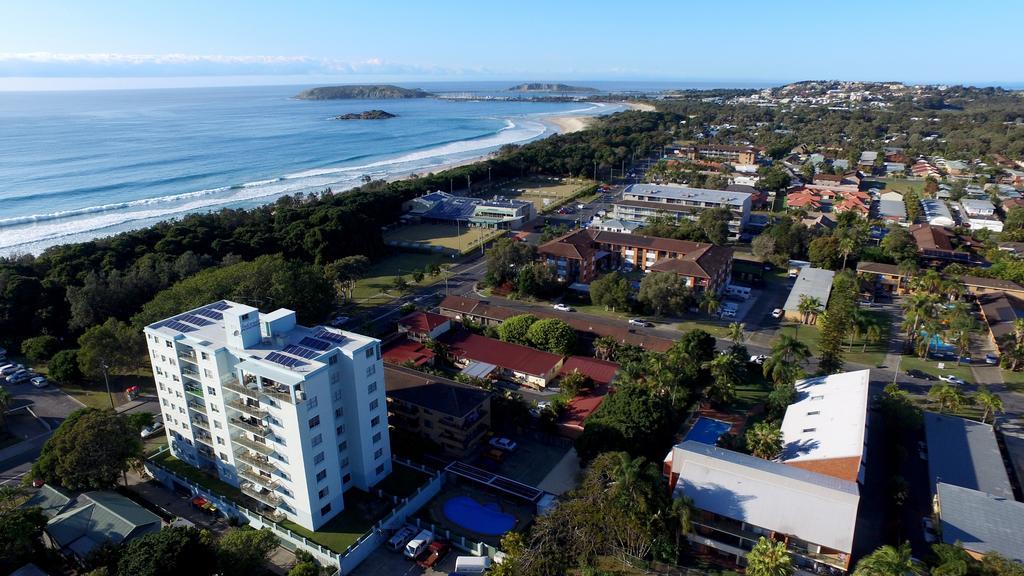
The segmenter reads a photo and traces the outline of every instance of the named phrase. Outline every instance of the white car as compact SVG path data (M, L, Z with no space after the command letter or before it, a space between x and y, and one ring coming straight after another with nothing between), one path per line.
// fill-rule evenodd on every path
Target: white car
M489 440L489 445L495 448L507 451L514 451L518 446L516 442L506 437L494 437Z
M162 421L157 420L150 426L143 428L140 432L141 438L145 439L150 437L154 435L164 428L164 424Z
M551 402L547 401L540 401L536 403L536 406L531 408L529 412L534 418L539 418L542 413L547 409L551 407Z
M567 312L573 312L574 310L573 308L565 304L559 303L553 305L553 309L560 311Z
M20 364L16 364L12 363L0 367L0 376L8 376L17 372L25 368Z
M960 386L967 384L963 379L951 374L944 375L939 376L939 380L952 384Z
M337 316L331 320L331 327L339 327L347 323L351 319L347 316Z
M749 362L754 364L761 365L768 359L767 355L754 355L750 356Z
M42 376L36 376L31 379L30 382L34 387L39 388L45 388L49 383L46 377Z
M643 319L637 318L633 318L628 321L628 325L639 327L652 327L653 323Z
M778 308L777 308L772 311L771 316L776 319L781 318L783 314L783 310Z

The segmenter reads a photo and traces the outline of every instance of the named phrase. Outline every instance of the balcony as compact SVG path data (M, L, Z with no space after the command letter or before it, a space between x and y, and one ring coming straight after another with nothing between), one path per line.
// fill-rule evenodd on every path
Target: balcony
M264 410L263 410L257 405L249 404L241 399L237 399L226 402L228 407L253 417L260 419L264 418L269 414Z
M276 386L263 386L262 393L276 400L279 400L290 404L294 403L290 390L287 386L281 385Z
M263 437L270 435L271 431L269 426L261 424L256 424L245 421L239 418L229 418L229 424L247 432Z
M200 375L197 369L186 366L181 366L180 370L183 375L189 376L197 379Z
M265 455L269 455L275 452L274 448L266 444L254 441L244 436L241 436L236 438L232 438L232 442L245 448L253 450Z
M184 387L185 392L201 399L205 399L205 396L203 390L200 386L185 384Z
M202 434L196 433L194 436L195 441L211 448L214 448L213 443L213 439L211 435L207 434Z
M210 432L210 425L208 420L198 418L190 419L191 424L195 427L206 432Z
M190 351L186 352L182 351L178 353L178 358L196 365L198 365L197 359L194 351Z
M243 462L258 470L264 471L271 474L278 472L280 470L265 456L258 456L246 451L242 451L236 454L236 460Z
M268 490L262 490L256 486L250 483L241 483L240 488L242 493L260 502L272 507L278 506L281 502L281 498L272 491Z
M190 397L187 401L188 410L189 409L194 411L205 416L206 412L206 407L204 402L198 401Z
M264 487L270 490L274 490L277 488L278 484L273 478L259 474L259 471L249 466L243 466L245 465L237 467L237 472L239 477L250 482Z

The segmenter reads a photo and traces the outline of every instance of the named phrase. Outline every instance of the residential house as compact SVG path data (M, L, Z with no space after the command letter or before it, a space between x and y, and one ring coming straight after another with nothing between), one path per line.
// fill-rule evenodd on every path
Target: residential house
M398 332L405 335L411 340L421 342L436 339L451 329L451 318L436 313L421 311L415 311L398 320Z
M906 171L906 164L898 162L885 162L883 165L886 175L888 176L903 175Z
M632 184L623 191L622 199L613 204L615 218L626 221L643 222L652 217L665 214L678 220L687 219L696 220L704 210L722 208L730 211L732 218L728 224L731 238L738 238L749 218L752 204L752 196L746 193L694 188L678 185Z
M783 307L785 318L791 321L803 321L804 313L800 311L800 303L805 298L816 298L820 303L823 309L827 306L832 287L835 272L833 271L806 266L801 268L792 288Z
M936 493L938 483L944 483L982 492L1003 498L1014 499L1012 485L992 425L945 414L925 411L924 416L925 437L927 446L929 481L932 496Z
M589 230L577 230L554 239L538 247L538 255L541 260L554 268L559 279L565 282L589 283L596 278L599 270L612 270L625 266L643 271L671 271L683 277L687 285L697 291L710 290L719 292L728 282L732 261L732 249L711 244L639 235Z
M855 172L851 172L840 175L817 173L813 178L811 184L816 186L829 187L859 186L861 182L859 175Z
M859 274L873 279L878 287L890 293L903 294L908 287L909 281L908 275L901 271L898 265L862 261L858 263L857 270ZM1024 286L1005 280L966 275L958 276L958 282L968 294L978 297L985 295L1008 293L1020 297L1024 297Z
M965 198L960 201L960 212L972 229L987 229L996 232L1001 232L1003 228L1003 222L997 218L994 204L990 201L986 199L971 199Z
M1014 347L1016 339L1016 320L1024 317L1024 288L1017 286L1023 290L1016 293L1000 291L978 296L977 301L979 305L981 317L987 327L991 344L1001 351L1008 347Z
M1024 503L1015 501L1012 497L1000 496L943 482L938 482L934 500L934 511L938 519L937 527L943 543L960 547L977 561L989 554L998 554L1013 562L1024 563Z
M441 341L447 344L450 355L457 366L468 368L473 364L484 365L487 374L507 379L536 388L546 388L559 373L564 361L562 356L524 346L477 335L465 330L456 330L442 336Z
M632 233L643 225L638 222L628 222L612 218L604 219L595 216L588 226L588 228L602 231L623 233L628 234Z
M561 377L577 372L588 377L592 384L591 388L583 391L567 402L566 408L558 420L558 429L560 434L573 439L582 434L587 418L597 410L608 394L618 372L619 367L618 363L582 356L570 356L561 369Z
M879 199L881 201L891 201L904 202L903 194L893 191L887 191L880 194Z
M926 160L922 159L916 161L911 167L911 174L916 177L920 178L931 177L937 179L941 179L942 175L939 169L933 164Z
M739 146L708 144L693 144L680 149L679 153L691 160L710 160L735 164L747 165L756 164L758 157L764 150L754 146Z
M448 454L456 458L465 458L474 452L483 442L490 429L490 392L445 378L401 367L385 366L384 377L390 424L397 429L423 438L438 445Z
M979 265L984 261L974 251L971 239L962 237L945 228L928 224L918 224L910 226L910 231L914 238L917 245L920 259L924 261L938 264L957 262L968 265Z
M956 223L945 201L938 199L923 198L919 201L922 209L923 217L925 223L935 226L946 227L953 227Z
M945 162L945 169L948 174L952 176L961 176L966 175L970 172L970 167L966 162L957 160L953 160Z
M73 505L49 519L44 530L44 542L50 547L57 550L63 555L79 563L83 562L95 548L106 542L122 544L144 535L160 531L162 524L161 518L126 497L116 493L96 491L85 493L77 497Z
M396 365L411 365L415 367L432 366L435 361L435 353L424 345L421 341L413 340L403 336L382 344L382 358L385 363Z
M879 220L901 224L906 224L907 220L906 205L902 200L880 200L877 204L878 208L877 211Z
M875 163L878 158L878 151L863 151L860 156L858 163L858 168L866 174L871 174L873 171Z

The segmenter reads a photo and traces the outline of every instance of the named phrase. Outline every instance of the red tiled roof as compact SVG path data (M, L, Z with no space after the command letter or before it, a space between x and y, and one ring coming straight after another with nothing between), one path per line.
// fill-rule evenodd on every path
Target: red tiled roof
M439 314L422 311L415 311L398 320L398 324L416 333L428 333L445 323L450 321L450 319Z
M564 376L572 373L577 370L582 374L589 377L596 385L606 384L610 384L614 379L619 367L618 363L582 356L570 356L565 362L559 373Z
M596 386L584 394L580 394L568 402L564 411L559 421L559 425L564 425L573 428L582 429L585 421L603 402L609 390L607 385Z
M786 203L787 207L798 207L812 206L816 208L820 206L820 198L815 195L813 195L803 192L794 192L786 196Z
M443 339L448 344L450 352L454 357L486 363L517 372L543 377L550 373L562 360L562 356L519 345L477 335L467 331L449 332Z
M404 337L382 348L382 357L385 362L398 365L403 365L407 362L412 362L414 365L419 366L429 363L436 355L421 343L409 340Z
M1020 198L1013 198L1002 201L1002 205L1004 211L1008 212L1014 208L1024 207L1024 199Z
M459 313L460 315L465 314L484 317L499 321L502 321L516 315L523 314L521 312L499 306L495 306L479 300L458 296L446 296L439 306L440 310L451 310Z
M574 230L539 246L538 253L575 260L589 260L596 252L596 248L593 244L593 238L589 235L587 230Z
M952 251L951 233L942 227L925 224L911 225L909 229L915 239L919 250L941 250Z

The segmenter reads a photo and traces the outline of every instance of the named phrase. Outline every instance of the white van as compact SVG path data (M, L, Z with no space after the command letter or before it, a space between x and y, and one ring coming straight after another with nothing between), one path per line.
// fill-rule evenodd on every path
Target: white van
M455 572L461 576L466 575L484 574L490 566L490 558L486 556L460 556L456 558Z
M414 559L427 549L427 547L434 541L434 536L432 532L428 530L423 530L410 541L406 545L403 553L406 557Z
M407 541L414 535L416 534L416 528L410 525L406 525L395 532L395 533L387 542L389 549L396 552L402 550Z

